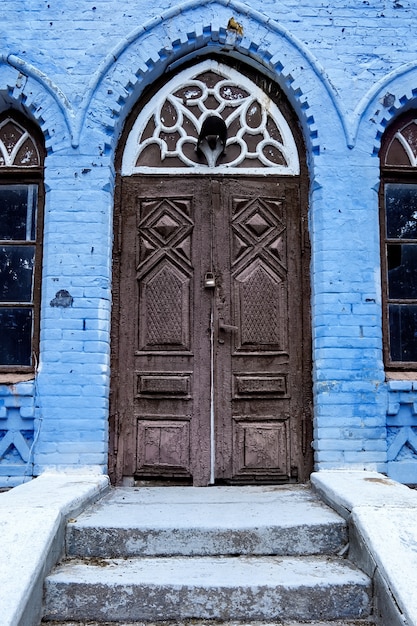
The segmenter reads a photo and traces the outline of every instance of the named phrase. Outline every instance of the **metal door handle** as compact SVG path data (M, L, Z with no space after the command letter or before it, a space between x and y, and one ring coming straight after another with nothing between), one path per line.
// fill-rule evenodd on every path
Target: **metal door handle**
M219 330L222 331L229 332L233 332L238 330L238 327L233 325L227 324L222 323L224 322L219 322Z
M222 319L219 319L218 327L219 335L223 332L234 332L238 330L238 327L230 324L225 324ZM224 344L224 339L219 336L218 339L218 343L220 344Z
M219 319L219 333L217 339L218 343L224 344L224 341L222 333L232 333L239 329L238 328L237 326L232 326L232 324L225 324L222 319Z

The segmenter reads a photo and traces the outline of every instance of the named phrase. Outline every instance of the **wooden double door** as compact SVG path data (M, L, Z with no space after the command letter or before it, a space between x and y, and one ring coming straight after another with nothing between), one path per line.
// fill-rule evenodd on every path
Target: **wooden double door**
M243 177L185 175L176 177L136 176L122 178L116 254L113 329L112 435L116 481L127 475L146 480L190 480L195 485L225 483L288 482L307 479L311 468L311 391L307 246L298 179L289 177Z

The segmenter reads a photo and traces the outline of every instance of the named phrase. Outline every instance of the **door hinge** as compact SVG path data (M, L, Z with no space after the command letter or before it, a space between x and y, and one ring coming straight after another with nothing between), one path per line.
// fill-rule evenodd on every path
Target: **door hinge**
M300 226L301 248L301 254L303 255L305 252L305 237L306 223L306 219L303 215L301 218Z
M303 413L301 421L301 428L302 448L302 453L305 457L307 450L307 430L306 415Z
M120 430L120 418L119 413L117 410L113 415L113 420L112 418L113 426L113 452L115 456L117 456Z

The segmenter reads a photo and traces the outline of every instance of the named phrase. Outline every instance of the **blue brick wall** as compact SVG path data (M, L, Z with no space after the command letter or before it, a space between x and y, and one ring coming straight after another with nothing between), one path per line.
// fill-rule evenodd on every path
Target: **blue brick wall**
M350 467L379 469L405 482L417 482L415 403L413 382L386 383L382 360L381 302L379 264L378 203L379 165L377 153L382 132L394 115L417 103L417 62L413 42L417 16L417 5L409 0L362 2L302 0L260 0L249 3L227 0L187 1L147 0L122 6L114 0L34 0L29 3L3 0L0 69L0 110L12 105L34 117L44 132L48 153L45 164L46 201L40 361L35 383L0 384L0 484L14 484L49 468L106 470L107 460L111 284L112 214L114 182L114 157L123 122L144 89L174 63L197 55L200 49L223 50L253 65L275 78L287 95L300 120L305 139L310 173L310 214L314 398L315 456L317 468ZM231 41L225 29L232 14L243 25L244 37ZM72 298L71 307L51 306L60 290L67 290Z
M395 479L410 484L417 484L417 381L407 381L390 381L388 387L387 435L387 452L388 472Z
M35 423L35 386L33 382L22 382L14 385L0 386L0 487L13 487L30 479L33 473L33 456L37 427Z

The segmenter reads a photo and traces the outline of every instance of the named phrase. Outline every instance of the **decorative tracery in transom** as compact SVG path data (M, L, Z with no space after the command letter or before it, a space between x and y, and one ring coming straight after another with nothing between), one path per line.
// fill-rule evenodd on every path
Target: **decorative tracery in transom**
M400 167L417 167L417 118L410 121L397 130L390 143L386 152L384 165Z
M253 174L265 172L266 167L277 173L294 175L299 173L299 163L297 149L289 125L275 103L253 82L235 70L210 59L186 70L170 81L161 92L152 98L139 115L129 135L123 157L122 174L129 175L133 173L162 171L168 173L204 170L213 166L218 171L228 172L245 170ZM227 133L221 148L212 157L204 150L200 150L200 141L204 122L220 117Z
M0 125L0 167L38 167L40 164L40 156L35 142L28 132L14 120L10 118L6 118Z

